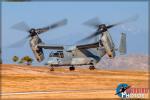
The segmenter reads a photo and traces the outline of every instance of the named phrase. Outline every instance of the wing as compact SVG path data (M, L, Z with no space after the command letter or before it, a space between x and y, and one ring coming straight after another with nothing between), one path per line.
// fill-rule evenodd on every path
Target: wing
M49 49L62 50L66 49L67 50L71 50L71 51L77 48L78 49L84 49L95 48L99 47L99 43L97 42L98 43L94 43L82 45L70 46L54 45L53 45L43 44L45 43L38 44L39 49L40 48ZM72 47L73 47L73 48L72 49Z
M62 50L65 48L62 46L52 45L42 44L38 44L39 49L40 48L49 49Z
M81 49L86 49L95 48L99 47L99 42L94 43L82 45L77 45L76 48Z

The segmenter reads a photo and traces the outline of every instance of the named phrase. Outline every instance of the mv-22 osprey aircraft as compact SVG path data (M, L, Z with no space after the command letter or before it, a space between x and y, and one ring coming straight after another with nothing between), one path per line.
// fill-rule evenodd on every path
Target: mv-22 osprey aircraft
M109 58L114 58L116 55L116 51L120 51L121 54L125 54L126 52L126 35L125 33L121 33L121 38L120 45L118 49L116 49L112 38L108 30L109 29L114 27L136 19L137 18L133 17L115 24L110 25L95 23L92 19L83 24L85 24L89 26L93 26L97 28L96 32L95 32L87 37L77 42L76 44L72 45L50 45L46 44L40 39L39 35L47 31L66 24L67 22L67 20L66 19L49 26L42 28L34 29L36 28L30 28L24 23L20 23L13 26L13 28L17 29L21 29L20 27L24 27L23 29L28 32L29 32L29 35L24 39L19 42L20 43L26 39L30 38L30 46L34 54L37 61L40 62L44 60L44 56L43 49L46 49L53 50L49 55L48 65L50 66L50 70L53 71L55 66L70 66L69 69L71 70L75 70L75 67L73 66L84 65L90 65L89 68L91 70L95 69L95 67L94 65L99 62L104 55L108 55ZM84 44L78 44L84 41L87 41L98 36L98 40L92 43ZM19 43L16 43L10 46L14 46L13 47L17 45Z

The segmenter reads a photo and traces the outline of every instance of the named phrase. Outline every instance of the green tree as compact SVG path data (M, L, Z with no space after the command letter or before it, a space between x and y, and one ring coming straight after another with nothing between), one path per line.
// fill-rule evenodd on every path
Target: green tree
M19 59L19 57L15 56L11 59L15 62L17 62Z
M27 65L31 65L33 61L33 59L31 58L32 57L26 56L22 58L22 61L27 63Z

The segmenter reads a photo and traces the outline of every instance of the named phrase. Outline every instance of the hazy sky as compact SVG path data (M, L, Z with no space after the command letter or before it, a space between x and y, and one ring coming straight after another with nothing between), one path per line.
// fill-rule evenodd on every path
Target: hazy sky
M112 2L76 2L56 2L52 1L54 2L31 2L13 3L3 2L2 5L2 56L4 63L12 63L11 58L15 55L20 56L29 55L33 57L33 55L28 42L22 47L18 48L7 48L7 46L19 40L29 34L25 32L12 29L11 26L12 26L17 23L23 21L27 23L30 27L38 28L46 26L63 19L66 18L68 19L68 24L65 26L49 31L44 34L40 35L43 41L49 44L72 44L90 34L95 31L95 29L91 27L91 28L83 25L82 23L94 17L98 17L100 19L101 23L110 24L120 21L137 14L139 17L137 21L126 24L110 29L109 31L112 35L113 38L115 42L116 47L118 47L121 32L125 32L127 35L127 48L128 54L148 54L148 2L116 2L118 1ZM47 59L47 53L49 53L48 49L44 52L46 53L45 56Z

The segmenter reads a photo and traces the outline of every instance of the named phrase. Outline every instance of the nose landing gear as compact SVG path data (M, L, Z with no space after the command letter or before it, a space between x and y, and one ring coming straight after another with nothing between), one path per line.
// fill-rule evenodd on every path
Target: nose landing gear
M90 68L88 69L92 70L96 69L94 65L92 65L88 67Z
M92 70L96 69L93 63L90 63L89 69Z

